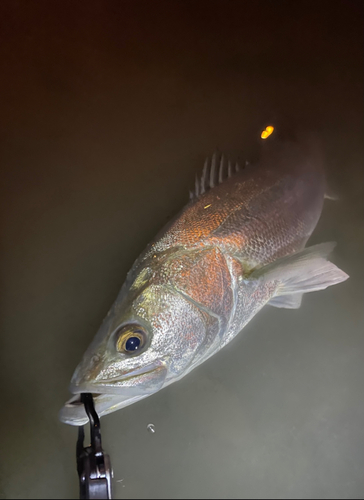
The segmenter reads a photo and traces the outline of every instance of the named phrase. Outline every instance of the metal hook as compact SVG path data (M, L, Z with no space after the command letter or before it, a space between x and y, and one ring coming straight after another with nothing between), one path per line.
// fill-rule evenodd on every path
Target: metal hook
M84 430L83 425L79 427L77 444L76 447L77 467L80 483L80 499L108 499L112 498L112 470L109 456L103 452L101 444L100 421L94 406L92 394L84 392L81 396L81 402L84 404L85 410L90 422L90 438L91 442L90 446L84 448Z

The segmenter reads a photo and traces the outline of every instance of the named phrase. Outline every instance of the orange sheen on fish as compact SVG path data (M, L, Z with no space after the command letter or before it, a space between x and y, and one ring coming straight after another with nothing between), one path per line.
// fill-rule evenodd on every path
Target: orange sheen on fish
M60 411L61 421L75 425L84 424L87 419L79 397L81 392L93 392L97 412L102 416L136 402L179 380L230 342L266 304L282 308L299 308L304 293L320 290L346 280L348 276L327 259L334 245L329 243L305 247L321 215L326 189L322 156L313 142L266 142L259 163L241 169L214 155L210 162L206 162L200 179L196 178L195 189L188 204L156 237L134 263L116 300L73 375L70 388L74 396Z

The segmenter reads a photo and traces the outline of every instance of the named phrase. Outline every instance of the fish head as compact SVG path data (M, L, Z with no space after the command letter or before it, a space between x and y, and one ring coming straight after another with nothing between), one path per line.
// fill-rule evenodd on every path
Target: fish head
M207 315L181 294L157 280L146 279L144 271L144 279L139 278L126 292L121 291L122 297L118 297L92 343L85 353L72 378L70 390L75 396L61 408L60 418L63 422L73 425L83 425L87 420L80 396L83 392L93 393L96 411L102 416L129 405L154 393L185 375L204 343L209 325Z

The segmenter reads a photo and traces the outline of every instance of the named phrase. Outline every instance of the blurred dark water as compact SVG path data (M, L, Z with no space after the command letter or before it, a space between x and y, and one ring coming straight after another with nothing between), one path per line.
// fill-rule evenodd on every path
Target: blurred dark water
M68 396L67 388L72 372L115 297L132 262L160 227L182 207L205 157L217 147L235 159L255 156L260 129L272 120L289 128L298 124L317 133L324 145L329 183L340 196L340 202L328 202L311 242L338 241L333 260L352 277L345 283L305 298L300 311L264 309L234 342L179 383L139 403L102 419L104 444L114 463L116 498L303 498L362 498L364 493L363 307L363 1L143 1L1 1L0 6L0 139L2 240L1 245L1 338L2 422L0 494L5 498L71 498L79 495L74 457L76 429L58 423L57 412ZM147 433L146 426L153 421L157 433Z

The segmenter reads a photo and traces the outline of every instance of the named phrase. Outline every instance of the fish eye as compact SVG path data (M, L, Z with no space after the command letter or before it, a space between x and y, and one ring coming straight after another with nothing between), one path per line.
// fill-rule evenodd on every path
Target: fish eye
M131 324L127 325L120 329L117 335L116 346L117 351L124 354L139 354L145 345L147 340L147 332L139 325Z

